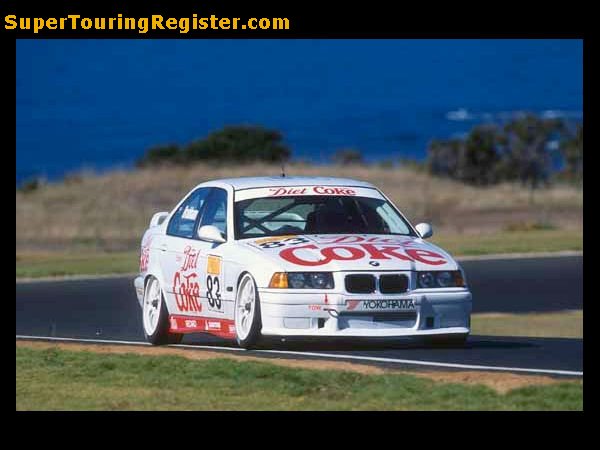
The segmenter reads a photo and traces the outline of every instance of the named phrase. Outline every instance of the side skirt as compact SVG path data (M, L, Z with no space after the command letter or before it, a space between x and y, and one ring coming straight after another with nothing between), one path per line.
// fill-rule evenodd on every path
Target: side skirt
M233 339L236 337L234 320L226 319L179 315L169 315L169 321L170 326L169 331L171 333L197 333L199 332L212 334L219 337Z

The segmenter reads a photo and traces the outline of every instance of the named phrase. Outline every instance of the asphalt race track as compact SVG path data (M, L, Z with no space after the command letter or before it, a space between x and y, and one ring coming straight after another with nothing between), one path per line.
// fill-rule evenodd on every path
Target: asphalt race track
M466 369L506 370L516 372L546 372L553 375L583 375L583 339L526 338L471 336L465 348L427 348L413 343L355 343L341 342L326 344L302 342L270 343L270 351L261 350L248 352L263 357L332 358L388 366ZM29 336L136 342L143 341L140 311L130 277L117 278L21 283L16 283L16 336ZM583 258L579 256L467 261L461 263L467 274L469 284L474 296L473 312L517 312L552 311L583 308ZM217 345L221 351L240 351L229 342L202 335L195 335L184 338L184 344Z

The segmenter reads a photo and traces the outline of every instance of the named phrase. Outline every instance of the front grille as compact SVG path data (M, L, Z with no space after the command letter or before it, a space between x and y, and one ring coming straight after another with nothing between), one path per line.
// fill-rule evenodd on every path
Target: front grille
M350 319L372 320L374 322L384 322L407 321L415 321L417 318L417 311L406 311L384 312L370 312L368 313L363 311L355 312L343 311L339 313L339 318Z
M402 293L407 291L409 283L407 275L399 275L381 275L379 278L379 288L380 292L386 294L391 293Z
M361 274L356 274L354 275L347 275L345 278L345 287L347 292L352 293L371 293L375 292L375 279L373 275Z

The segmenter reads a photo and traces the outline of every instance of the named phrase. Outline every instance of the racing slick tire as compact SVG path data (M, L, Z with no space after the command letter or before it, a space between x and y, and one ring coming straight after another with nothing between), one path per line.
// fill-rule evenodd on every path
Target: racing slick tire
M169 333L169 315L159 282L156 278L151 277L146 284L142 309L144 333L147 341L154 345L158 345L177 344L181 342L184 334Z
M235 302L234 320L236 333L236 340L239 346L246 349L254 348L260 339L262 326L260 303L258 291L256 284L253 278L249 273L245 273L241 278L238 285Z

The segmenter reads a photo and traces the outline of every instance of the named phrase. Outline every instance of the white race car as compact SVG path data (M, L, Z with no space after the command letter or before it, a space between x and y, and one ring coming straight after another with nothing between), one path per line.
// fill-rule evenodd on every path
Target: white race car
M331 339L335 337L358 338L383 338L422 337L456 343L464 342L470 331L471 295L462 269L447 252L425 241L432 233L431 226L421 223L414 228L385 195L372 184L350 179L306 177L257 177L216 180L200 184L190 191L172 211L155 213L142 239L139 276L133 280L143 317L143 328L148 341L155 344L179 343L184 333L208 333L236 340L241 347L252 348L262 336Z

